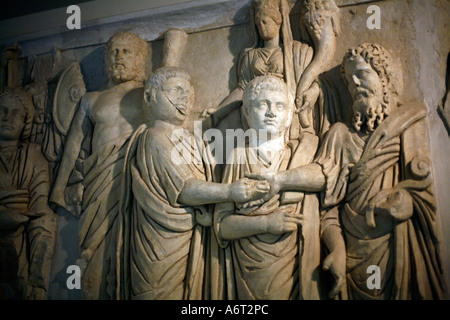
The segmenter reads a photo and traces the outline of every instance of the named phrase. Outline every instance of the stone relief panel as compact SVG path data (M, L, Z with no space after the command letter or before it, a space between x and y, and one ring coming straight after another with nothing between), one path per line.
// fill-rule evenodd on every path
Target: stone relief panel
M48 200L50 189L50 169L48 163L42 154L39 145L29 142L32 131L34 111L30 96L21 88L8 88L0 93L0 114L1 118L0 131L0 228L0 299L45 299L49 285L51 261L54 251L56 237L57 217L49 207Z
M416 82L408 56L410 40L398 32L365 34L354 27L365 24L364 1L303 0L251 0L240 6L234 18L239 24L197 31L167 26L162 36L151 42L130 27L116 33L105 43L86 48L54 49L50 55L23 57L19 45L6 48L2 56L0 156L2 160L0 198L0 299L47 299L57 236L57 212L64 210L78 218L77 249L80 257L75 263L81 270L81 298L91 300L263 300L321 299L366 300L447 299L442 254L442 236L434 185L426 106L421 96L413 89ZM379 1L379 6L388 13L387 25L412 27L411 18L398 18L394 11L411 12L413 8L403 1ZM383 272L378 288L367 286L368 268L375 266Z

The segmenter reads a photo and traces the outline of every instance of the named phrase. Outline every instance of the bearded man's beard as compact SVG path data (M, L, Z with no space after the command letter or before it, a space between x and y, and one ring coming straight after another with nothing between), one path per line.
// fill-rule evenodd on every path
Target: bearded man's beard
M108 66L108 73L110 76L111 80L112 80L116 83L121 83L129 81L135 80L139 77L139 73L135 65L133 66L126 66L122 64L114 64L114 63Z
M361 97L354 101L353 107L354 113L352 121L352 125L356 131L363 131L366 133L370 133L376 130L376 129L388 115L388 106L371 94L367 97Z

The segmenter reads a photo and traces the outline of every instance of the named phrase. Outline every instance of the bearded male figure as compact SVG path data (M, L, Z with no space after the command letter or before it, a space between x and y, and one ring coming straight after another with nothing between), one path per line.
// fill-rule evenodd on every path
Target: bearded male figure
M136 35L126 32L119 32L110 39L106 46L105 60L110 80L106 90L85 94L75 115L69 131L59 171L50 200L61 206L65 206L64 191L87 132L92 128L91 148L92 154L83 162L84 187L79 232L79 239L83 272L82 277L82 290L85 299L115 299L115 266L117 227L116 222L119 210L120 185L127 142L133 131L144 122L144 114L141 107L145 74L145 61L147 54L147 42Z
M392 69L393 64L390 56L384 48L375 44L364 44L348 51L342 64L342 71L353 101L354 118L351 125L337 123L329 130L313 163L305 166L270 175L261 175L257 178L266 179L271 183L271 193L287 189L321 191L321 200L324 211L321 227L322 238L329 250L329 254L323 262L323 269L331 271L336 281L330 293L333 298L340 292L350 299L443 299L444 295L437 226L436 208L431 179L430 161L427 156L426 108L420 103L410 103L397 107L395 101L395 75ZM378 266L381 273L380 288L371 289L367 284L367 270L370 265Z

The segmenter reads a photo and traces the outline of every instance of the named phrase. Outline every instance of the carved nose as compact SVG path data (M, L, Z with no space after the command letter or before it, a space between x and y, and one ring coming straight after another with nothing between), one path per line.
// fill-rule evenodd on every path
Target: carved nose
M361 85L361 81L354 75L352 75L352 79L354 83L356 86L360 86Z
M275 117L275 113L274 113L272 108L268 107L270 108L267 110L266 115L267 117L271 118Z

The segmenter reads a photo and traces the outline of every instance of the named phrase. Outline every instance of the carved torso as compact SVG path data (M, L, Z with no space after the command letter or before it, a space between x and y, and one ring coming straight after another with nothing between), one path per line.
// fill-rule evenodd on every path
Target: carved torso
M92 93L92 99L89 108L91 119L94 124L94 130L92 140L92 147L94 151L99 147L112 141L121 136L125 135L129 136L136 128L144 122L144 114L141 106L143 97L143 87L130 86L133 83L124 83L101 92Z

